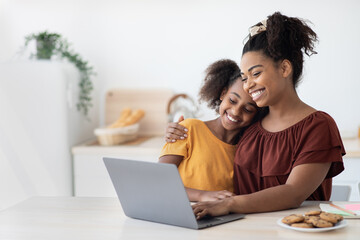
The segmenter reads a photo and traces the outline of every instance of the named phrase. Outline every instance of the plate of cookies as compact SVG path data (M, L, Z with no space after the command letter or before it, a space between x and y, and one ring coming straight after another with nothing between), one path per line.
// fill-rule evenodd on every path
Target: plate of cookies
M300 214L292 214L282 218L277 221L277 224L285 228L303 232L320 232L329 231L342 228L347 226L347 222L343 218L343 216L337 214L320 211L308 211L304 215Z

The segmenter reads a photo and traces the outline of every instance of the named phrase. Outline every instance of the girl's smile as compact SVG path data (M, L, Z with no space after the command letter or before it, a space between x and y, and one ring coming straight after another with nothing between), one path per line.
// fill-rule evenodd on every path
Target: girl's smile
M221 99L222 101L220 105L219 111L222 125L226 130L236 130L240 131L240 129L249 125L250 125L257 111L256 104L252 100L250 96L243 90L243 84L240 77L230 88L223 92Z
M228 119L232 122L236 123L240 121L238 120L236 120L236 119L232 117L226 112L226 115Z

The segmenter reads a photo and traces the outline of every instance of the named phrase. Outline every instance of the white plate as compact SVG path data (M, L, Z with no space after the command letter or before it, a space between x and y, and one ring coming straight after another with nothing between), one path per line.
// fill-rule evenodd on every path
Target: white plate
M320 232L329 231L346 227L347 226L347 222L346 220L342 220L342 221L336 224L332 227L322 228L306 228L292 227L286 224L282 223L282 218L277 221L278 226L279 225L285 228L294 230L304 232Z

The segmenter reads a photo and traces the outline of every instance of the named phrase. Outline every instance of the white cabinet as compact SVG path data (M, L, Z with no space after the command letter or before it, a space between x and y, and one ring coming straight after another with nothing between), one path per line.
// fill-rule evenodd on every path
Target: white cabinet
M140 143L132 145L131 144L127 144L116 146L103 146L87 144L77 146L72 148L73 157L74 179L74 196L80 196L105 197L116 197L116 194L102 159L104 157L112 157L146 161L157 162L159 157L160 152L165 142L163 137L156 137L148 138L139 139Z

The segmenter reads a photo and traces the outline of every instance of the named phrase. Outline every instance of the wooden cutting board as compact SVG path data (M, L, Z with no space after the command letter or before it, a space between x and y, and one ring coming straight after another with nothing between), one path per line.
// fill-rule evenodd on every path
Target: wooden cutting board
M140 126L139 135L144 136L164 135L166 125L168 121L167 110L167 106L168 102L173 95L173 91L168 89L111 89L106 93L105 104L105 124L108 125L117 120L120 115L122 109L128 107L132 109L137 109L142 108L145 112L145 117L140 122Z

